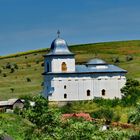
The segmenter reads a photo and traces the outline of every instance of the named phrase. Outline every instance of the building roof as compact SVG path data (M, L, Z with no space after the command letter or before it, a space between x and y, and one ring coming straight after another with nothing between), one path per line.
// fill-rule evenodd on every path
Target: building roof
M47 55L75 55L71 52L70 51L68 48L67 42L64 40L58 37L59 38L57 38L52 42L51 46L50 51Z
M88 121L92 121L92 120L91 116L87 113L73 113L71 114L64 114L62 115L63 119L67 119L75 117L76 118L83 118Z
M20 99L10 99L7 101L0 101L0 106L2 106L13 105L16 101L20 100L22 102Z
M89 67L85 65L76 65L76 72L80 73L84 73L82 72L87 73L87 72L90 73L90 72L97 73L105 73L103 72L108 73L112 73L113 72L118 73L123 72L121 73L126 73L127 71L121 68L114 65L111 65L109 64L102 67L100 66L95 65L97 66Z
M106 65L107 64L104 60L96 58L90 60L85 64L88 65Z

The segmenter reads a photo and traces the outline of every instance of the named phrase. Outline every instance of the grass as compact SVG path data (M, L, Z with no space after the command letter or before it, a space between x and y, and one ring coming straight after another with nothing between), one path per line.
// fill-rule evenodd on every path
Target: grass
M42 91L42 87L41 85L43 81L43 76L40 74L44 72L44 67L41 66L44 60L43 55L48 53L48 49L40 49L42 50L38 50L20 53L7 56L1 56L0 59L0 71L1 69L0 78L0 100L2 100L15 97L19 97L22 95L27 95L29 94L34 96ZM121 63L115 64L127 70L128 72L127 77L131 77L136 79L140 81L140 50L140 40L133 40L131 41L107 42L90 44L86 44L76 45L70 46L70 50L77 55L75 56L76 60L76 63L79 64L87 62L88 60L93 58L96 57L103 59L107 62L109 63L113 63L111 58L118 57L119 57ZM3 68L8 62L12 64L12 63L16 63L17 64L19 68L12 73L11 74L9 69L5 69ZM125 60L127 55L131 55L133 56L133 60L129 62ZM31 78L31 82L27 82L27 78ZM14 92L11 92L10 88L14 88ZM8 76L4 77L3 76L4 72ZM39 63L36 62L39 61Z

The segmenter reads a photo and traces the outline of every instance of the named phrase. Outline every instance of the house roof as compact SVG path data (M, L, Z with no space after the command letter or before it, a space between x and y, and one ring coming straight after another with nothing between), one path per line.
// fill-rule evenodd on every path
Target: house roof
M92 121L92 120L91 116L87 113L73 113L71 114L64 114L62 115L63 119L68 119L74 117L79 118L83 118L88 121Z
M20 100L22 102L20 99L10 99L6 101L0 101L0 106L13 105L16 101Z

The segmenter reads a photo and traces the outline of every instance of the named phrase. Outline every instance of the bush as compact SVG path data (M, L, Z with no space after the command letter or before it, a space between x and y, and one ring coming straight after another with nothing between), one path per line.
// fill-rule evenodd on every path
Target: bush
M13 67L16 69L18 69L18 65L15 63L14 62Z
M114 57L113 59L112 57L112 62L117 63L121 62L120 61L119 57Z
M10 88L11 92L13 93L14 92L14 88Z
M7 77L6 73L3 73L3 77Z
M124 106L129 105L136 105L137 101L140 96L140 89L139 84L140 86L139 81L131 79L127 79L127 81L125 85L121 90L123 98L122 99L122 103Z
M13 73L15 71L14 68L11 68L10 74L11 73Z
M14 113L18 115L20 115L21 111L20 108L17 107L14 109Z
M113 120L114 114L114 113L111 109L107 108L103 108L101 109L100 109L96 111L91 113L91 115L93 118L104 119L105 119L106 122L111 122Z
M39 60L38 59L34 61L36 62L34 63L39 64Z
M133 60L133 56L131 55L127 55L126 57L126 61L129 61Z
M26 80L27 82L31 82L31 79L27 77Z
M11 69L12 66L11 65L8 61L5 67L7 69Z

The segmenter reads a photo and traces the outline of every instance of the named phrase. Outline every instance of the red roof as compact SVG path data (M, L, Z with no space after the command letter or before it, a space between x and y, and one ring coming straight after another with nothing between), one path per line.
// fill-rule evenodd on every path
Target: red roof
M91 116L87 113L73 113L71 114L64 114L61 116L65 119L68 119L74 117L79 118L83 118L88 121L92 121L92 120Z

